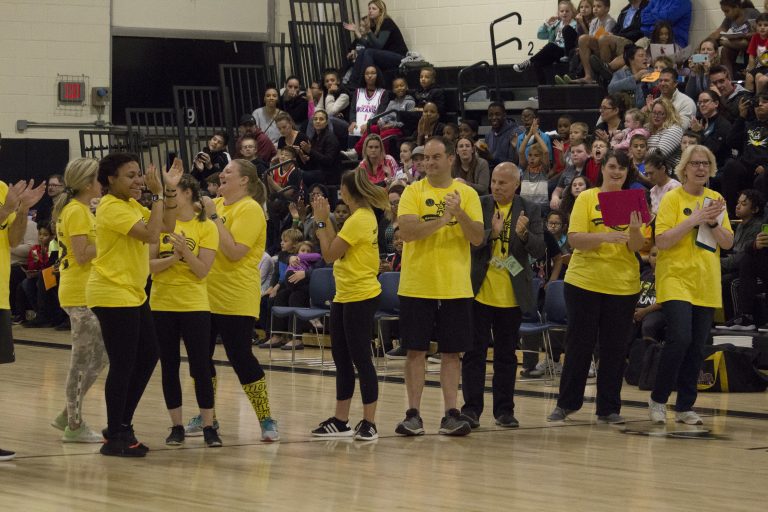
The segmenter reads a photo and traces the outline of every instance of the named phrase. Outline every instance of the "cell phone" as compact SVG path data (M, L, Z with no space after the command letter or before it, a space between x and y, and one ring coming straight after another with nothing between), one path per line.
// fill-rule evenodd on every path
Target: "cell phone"
M195 157L196 160L201 158L201 156L206 154L205 152L201 151L197 153Z
M768 224L762 224L761 229L762 233L768 234Z
M704 63L709 61L709 56L706 54L693 54L692 57L692 62L695 63L699 64Z

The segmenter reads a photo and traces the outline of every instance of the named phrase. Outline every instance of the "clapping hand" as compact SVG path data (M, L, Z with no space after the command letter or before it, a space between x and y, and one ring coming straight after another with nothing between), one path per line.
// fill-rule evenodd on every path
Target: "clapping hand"
M454 192L447 193L445 197L446 211L452 217L459 215L461 211L461 198L457 190L454 190Z
M521 211L516 224L516 230L515 228L516 233L519 238L524 238L527 233L529 222L529 218L525 214L525 210Z

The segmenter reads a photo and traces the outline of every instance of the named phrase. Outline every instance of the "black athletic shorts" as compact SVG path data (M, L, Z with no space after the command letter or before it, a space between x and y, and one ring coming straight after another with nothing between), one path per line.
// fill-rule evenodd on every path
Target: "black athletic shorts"
M427 351L431 341L436 341L438 345L438 351L442 353L454 353L465 352L471 349L473 345L472 316L473 298L449 299L429 299L400 296L400 326L401 344L406 349L421 351Z

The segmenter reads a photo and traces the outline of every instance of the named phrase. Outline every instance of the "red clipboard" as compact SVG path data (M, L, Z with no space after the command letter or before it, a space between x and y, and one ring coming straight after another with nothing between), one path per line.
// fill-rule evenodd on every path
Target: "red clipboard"
M642 222L646 224L650 221L651 217L646 199L645 191L640 189L630 189L610 192L602 192L598 193L598 199L604 224L609 227L620 226L627 226L630 222L630 216L633 211L640 211Z

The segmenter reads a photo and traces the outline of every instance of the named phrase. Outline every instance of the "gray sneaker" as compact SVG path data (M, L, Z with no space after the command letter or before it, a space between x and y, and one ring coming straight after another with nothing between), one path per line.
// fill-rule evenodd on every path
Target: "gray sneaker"
M423 426L423 422L416 408L411 408L406 411L406 418L397 425L395 432L398 434L408 436L414 436L423 435L425 432Z
M649 409L649 418L653 424L662 424L666 423L666 404L662 404L654 401L649 397L648 403Z
M625 420L622 416L617 413L612 413L608 415L602 415L597 417L597 424L606 424L617 425L626 424Z
M454 436L465 436L471 432L470 423L462 419L458 409L450 409L443 418L440 425L439 434Z
M557 406L547 418L547 422L561 422L566 420L567 416L571 414L573 411L564 409L558 406Z
M468 423L472 429L476 429L480 426L479 417L473 410L469 409L462 409L460 416L460 419Z
M504 414L498 417L495 421L496 425L501 427L508 428L518 428L519 424L518 420L513 416L515 415L511 414Z
M190 437L194 437L203 436L203 428L202 419L200 415L198 415L191 418L185 428L185 435ZM219 424L218 420L213 420L213 426L214 430L219 431Z

